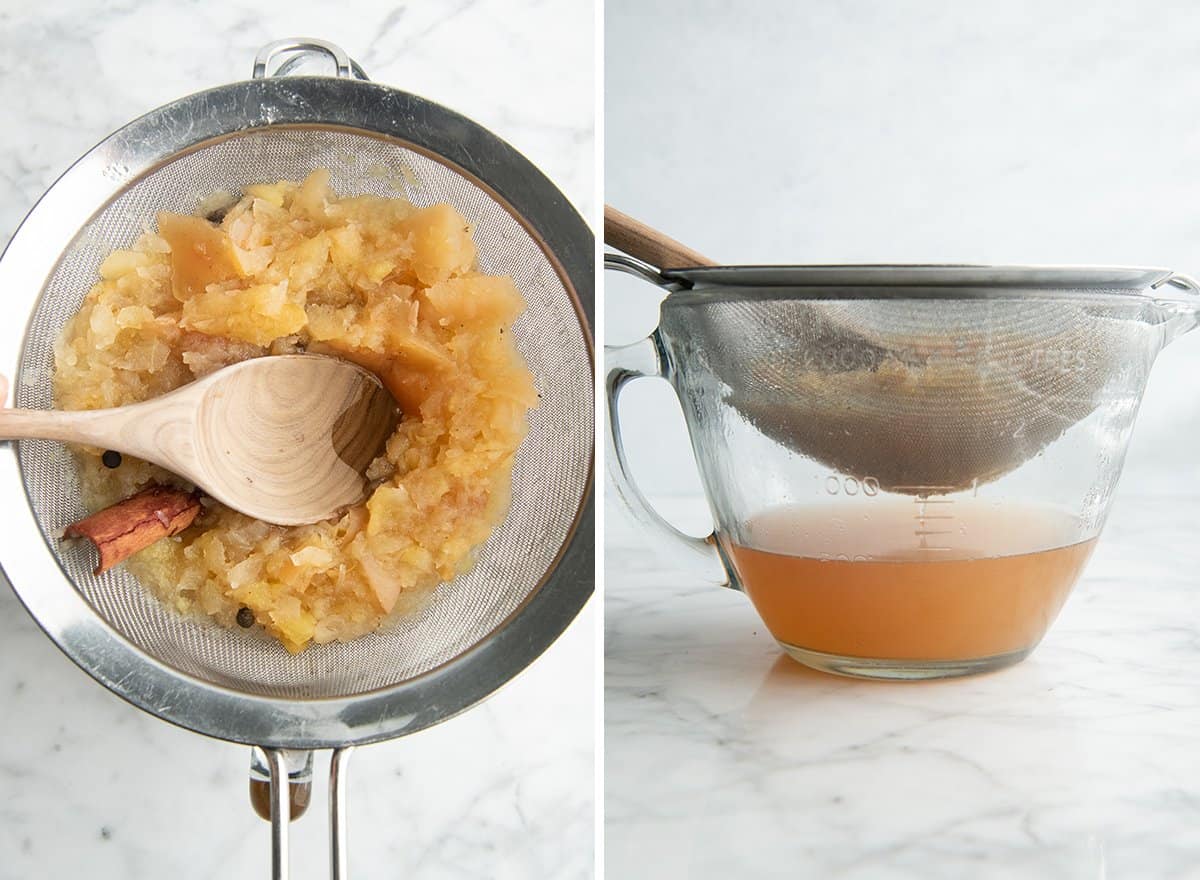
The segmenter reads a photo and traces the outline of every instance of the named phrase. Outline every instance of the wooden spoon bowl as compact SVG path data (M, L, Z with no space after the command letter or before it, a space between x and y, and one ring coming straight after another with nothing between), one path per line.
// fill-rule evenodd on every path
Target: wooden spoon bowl
M346 361L317 355L285 355L252 359L230 366L150 401L112 409L73 412L12 409L0 410L0 439L48 439L115 450L155 463L189 480L217 500L256 519L284 526L317 522L363 500L368 485L364 472L393 432L399 416L395 401L373 373Z

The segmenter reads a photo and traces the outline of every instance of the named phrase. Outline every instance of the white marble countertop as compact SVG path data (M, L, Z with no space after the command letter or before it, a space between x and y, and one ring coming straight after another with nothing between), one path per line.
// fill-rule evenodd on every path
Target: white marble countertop
M732 591L692 586L656 565L653 549L641 543L614 502L609 502L606 562L606 870L620 878L833 877L878 880L1192 878L1200 868L1200 639L1196 624L1200 610L1200 498L1121 495L1086 573L1042 645L1029 659L1010 669L979 677L917 684L863 682L811 672L783 655L758 621L747 599ZM703 500L677 498L657 503L672 520L700 532L709 520Z
M381 4L355 0L333 4L304 0L274 6L237 0L199 4L144 0L115 3L66 0L56 3L0 3L0 243L7 238L39 195L73 160L116 127L149 109L197 90L248 76L256 48L280 36L320 36L344 46L374 79L432 98L492 129L541 167L587 217L593 211L593 5L589 2L544 4L536 0ZM177 730L126 705L75 668L36 628L5 584L0 586L0 877L193 878L268 876L268 826L253 816L246 797L248 750ZM597 617L593 602L543 657L486 704L419 735L358 750L350 765L351 867L355 877L579 878L593 875L594 652ZM293 826L293 877L327 876L323 782L308 815Z

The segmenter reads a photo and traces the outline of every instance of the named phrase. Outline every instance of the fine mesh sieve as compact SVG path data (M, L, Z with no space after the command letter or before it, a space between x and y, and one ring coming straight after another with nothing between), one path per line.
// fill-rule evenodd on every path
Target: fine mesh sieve
M515 460L510 513L481 549L473 571L440 588L426 611L353 642L314 646L294 657L273 640L224 629L207 620L181 616L163 606L122 569L95 576L87 548L58 542L61 528L84 515L72 457L57 443L20 442L14 460L0 461L0 480L13 498L28 496L28 510L0 539L0 558L13 587L42 627L83 668L112 690L160 717L213 736L271 748L276 877L286 872L283 748L345 747L413 732L465 709L521 670L564 629L592 591L594 547L591 499L593 429L591 232L558 191L518 153L472 122L423 99L349 77L358 67L331 44L308 40L273 43L260 53L253 80L198 93L155 111L109 137L59 180L26 220L0 262L0 282L13 308L27 302L30 323L0 331L4 371L15 375L14 400L19 407L50 408L54 341L96 279L99 261L153 226L157 211L195 212L214 192L237 196L248 184L301 179L315 168L327 168L337 194L402 195L420 206L448 201L472 226L481 272L511 275L529 305L512 330L542 396ZM340 77L265 77L270 61L292 50L319 52L334 58Z
M1167 271L1115 268L938 266L720 266L637 220L606 205L605 241L637 259L609 254L606 264L677 292L664 303L663 314L678 312L680 344L723 385L717 393L762 435L789 450L892 491L920 496L938 495L989 482L1019 467L1112 397L1143 381L1153 358L1149 341L1162 331L1153 301L1136 295L1165 284L1192 290L1191 282Z
M240 193L247 185L266 181L303 179L313 168L329 168L332 188L340 194L402 195L420 205L448 201L472 224L482 272L511 275L529 304L512 331L542 393L541 405L530 414L530 432L516 454L511 511L480 552L476 568L443 588L426 612L359 640L313 647L294 658L273 638L256 639L206 621L183 617L156 601L123 567L94 576L92 551L80 542L58 543L62 528L84 516L73 458L61 443L21 442L19 457L33 511L69 578L103 617L135 645L178 671L227 687L279 698L349 696L408 680L463 652L497 627L541 581L567 537L588 485L591 456L591 367L587 343L567 289L537 242L492 196L448 166L390 141L353 132L313 127L274 127L241 133L197 148L135 181L79 232L52 273L32 320L15 388L17 407L51 408L50 383L55 339L97 277L98 264L112 250L130 245L163 209L192 214L212 192Z
M705 362L728 367L715 372L725 384L724 398L764 435L844 473L870 476L882 489L916 495L939 495L988 482L1018 467L1096 409L1108 397L1144 380L1152 360L1148 341L1155 332L1139 302L1117 301L1102 292L1072 291L1070 298L1046 301L1028 295L1013 299L880 299L838 300L834 290L828 300L803 302L765 297L716 303L698 310L713 339L728 338L737 350L732 358L713 351Z

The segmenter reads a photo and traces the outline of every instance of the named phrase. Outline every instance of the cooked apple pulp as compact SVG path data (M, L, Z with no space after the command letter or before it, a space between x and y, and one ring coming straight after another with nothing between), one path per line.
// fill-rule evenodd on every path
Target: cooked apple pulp
M112 252L100 267L100 278L56 342L55 405L72 410L118 406L154 397L228 364L257 356L305 351L343 356L377 372L397 400L404 417L367 475L378 484L366 502L335 520L299 527L269 526L209 500L199 522L174 539L161 540L126 563L143 584L180 611L203 613L232 628L242 607L293 653L311 643L354 639L426 604L437 585L471 568L478 548L508 511L513 457L527 430L527 413L538 401L532 377L509 331L526 304L510 278L480 274L469 224L448 204L419 208L400 198L336 197L328 189L328 173L318 169L304 181L251 186L217 225L199 217L160 214L157 232L144 234L130 250ZM116 470L101 463L102 449L78 450L84 503L93 511L124 499L150 480L185 485L161 469L127 456Z

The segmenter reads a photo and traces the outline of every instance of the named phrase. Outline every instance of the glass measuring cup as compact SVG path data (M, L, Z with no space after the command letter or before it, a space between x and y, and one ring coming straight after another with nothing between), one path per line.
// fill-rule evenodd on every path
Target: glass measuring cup
M1149 370L1162 346L1197 325L1200 295L1193 280L1161 269L898 266L700 268L663 273L636 260L609 254L605 264L668 289L656 330L640 343L607 350L608 468L617 492L669 561L698 579L743 590L783 649L802 663L829 672L877 678L921 679L976 673L1016 663L1037 646L1081 572L1104 524ZM645 375L665 378L679 397L716 529L705 540L685 536L656 514L632 482L621 441L617 399L628 382Z

